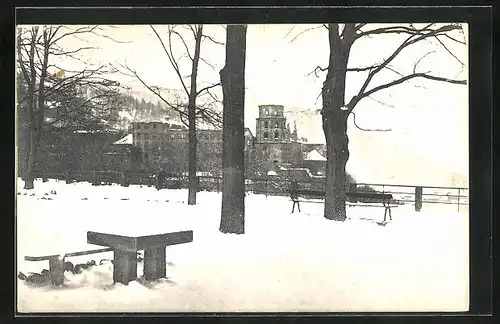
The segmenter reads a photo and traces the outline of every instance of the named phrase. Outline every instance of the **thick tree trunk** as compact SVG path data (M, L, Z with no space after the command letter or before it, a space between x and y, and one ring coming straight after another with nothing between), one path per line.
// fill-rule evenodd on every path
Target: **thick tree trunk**
M227 29L226 44L226 66L220 72L223 95L223 183L220 231L224 233L244 234L245 212L245 179L244 150L245 146L244 127L245 71L246 33L247 25L228 25Z
M346 210L345 206L346 198L346 165L349 157L348 142L346 119L343 115L331 114L327 115L325 114L323 118L326 137L327 149L326 182L325 208L324 213L325 218L333 220L342 221L346 220Z
M348 113L343 109L345 97L345 85L350 45L346 43L340 38L338 24L329 24L330 53L328 71L323 87L322 94L323 103L322 112L323 129L325 136L327 147L327 159L325 193L325 202L324 217L331 220L344 221L346 218L346 164L349 157L347 127L347 121Z
M38 136L39 138L38 131L33 130L29 132L29 146L27 160L27 165L26 165L24 189L34 189L34 179L35 175L34 170L38 145Z

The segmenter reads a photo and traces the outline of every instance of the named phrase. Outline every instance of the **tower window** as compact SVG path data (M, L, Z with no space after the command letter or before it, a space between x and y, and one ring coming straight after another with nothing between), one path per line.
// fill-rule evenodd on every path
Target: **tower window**
M269 114L269 110L266 109L265 111L265 115L268 116Z
M277 112L275 109L273 112L274 117L275 116L277 116Z
M269 133L268 132L264 132L263 135L264 139L268 139L269 135Z
M266 130L269 126L269 125L268 121L265 121L264 124L264 128L266 128Z
M279 132L276 131L274 134L274 137L277 141L279 138Z
M276 122L275 124L275 128L279 128L279 122Z

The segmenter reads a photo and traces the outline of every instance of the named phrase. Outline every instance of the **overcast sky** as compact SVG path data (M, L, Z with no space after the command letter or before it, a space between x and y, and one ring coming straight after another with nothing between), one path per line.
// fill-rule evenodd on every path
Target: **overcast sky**
M466 174L468 165L468 86L446 84L432 81L416 80L375 94L370 98L363 99L355 109L357 124L364 128L391 129L390 132L369 133L369 138L387 140L397 145L424 155L434 161ZM327 32L325 28L312 29L296 37L300 32L319 25L249 25L247 30L245 124L254 132L258 104L283 104L286 109L303 110L316 110L321 108L320 93L325 74L320 73L318 78L309 74L317 66L326 66L329 54ZM181 89L181 85L164 52L160 43L148 25L103 27L102 33L128 43L116 43L101 37L86 37L88 43L100 49L85 52L82 57L96 63L126 64L133 69L149 84L172 89ZM400 73L411 73L415 62L426 53L433 52L420 61L418 70L424 72L431 71L434 75L452 78L467 79L467 47L450 40L445 40L446 45L454 55L464 63L464 67L436 42L421 42L405 49L392 65ZM353 46L349 60L349 67L362 67L377 63L392 53L406 36L393 34L360 39ZM199 88L219 81L219 71L224 65L225 47L206 40L202 44L201 55L209 64L201 62L198 83ZM314 142L324 142L320 115L307 120L307 130L299 128L299 133ZM367 73L349 72L347 81L346 102L359 90ZM204 25L204 33L221 42L225 42L225 29L219 25ZM399 77L388 69L373 79L372 87ZM147 91L142 89L140 82L121 76L121 81L148 96ZM172 45L178 58L186 51L178 38ZM68 39L62 45L69 48L81 46L82 39ZM349 133L352 142L366 135L358 136L359 132L351 123ZM178 31L184 36L189 45L193 43L188 29L178 26ZM190 61L186 57L179 62L184 73L189 75ZM167 43L166 26L155 26ZM380 26L369 23L364 29L372 29ZM465 36L457 32L453 35L462 41ZM66 66L74 66L75 62L66 62ZM221 96L220 89L215 91ZM466 35L468 28L464 25Z

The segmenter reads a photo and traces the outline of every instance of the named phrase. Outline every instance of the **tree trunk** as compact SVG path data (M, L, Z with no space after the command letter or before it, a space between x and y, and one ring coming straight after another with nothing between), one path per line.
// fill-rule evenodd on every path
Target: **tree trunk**
M244 150L245 146L244 129L245 65L246 37L247 25L228 25L227 29L226 44L226 60L224 68L220 71L223 94L223 183L220 231L224 233L244 234L245 200L245 181Z
M195 107L191 108L193 104L189 104L188 109L189 128L188 133L189 140L188 169L188 205L196 205L197 185L196 177L197 163L197 143L196 130Z
M34 189L34 170L39 141L42 130L42 126L44 121L45 101L45 81L47 74L49 51L50 43L49 45L48 31L46 27L43 28L43 40L44 44L43 53L43 58L38 86L38 93L30 92L31 97L28 117L30 122L28 155L24 189ZM34 89L35 79L34 54L30 52L31 85L30 89ZM35 103L37 108L35 111Z
M32 130L29 133L29 146L25 176L25 180L24 189L34 189L34 181L35 175L34 171L36 159L37 150L38 146L38 137L39 139L38 131Z
M192 64L192 68L190 82L191 80L188 107L188 128L189 146L188 169L188 205L196 205L196 198L198 187L198 183L196 174L197 168L197 149L196 126L196 109L197 87L197 76L200 54L201 42L203 30L203 26L199 25L197 28L197 33L195 39L195 50Z
M346 210L345 206L346 198L346 166L349 156L346 119L343 115L329 114L324 114L323 121L327 147L326 182L326 194L324 214L325 218L333 220L342 221L346 220Z
M327 154L325 194L325 202L324 217L331 220L344 221L346 218L346 210L345 206L346 196L346 171L345 167L349 157L347 127L347 123L348 113L343 109L345 97L345 84L350 45L346 43L340 38L338 24L329 24L330 53L328 71L323 87L322 93L323 105L322 112L323 129L325 136L327 148Z

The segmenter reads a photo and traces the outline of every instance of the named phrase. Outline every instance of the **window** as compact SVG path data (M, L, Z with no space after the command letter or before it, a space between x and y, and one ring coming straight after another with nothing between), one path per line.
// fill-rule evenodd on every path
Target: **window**
M171 134L171 138L174 139L175 137L175 135L173 134Z
M265 138L263 139L268 139L269 135L268 132L264 132L263 137Z
M149 139L149 134L145 133L147 134L144 134L144 138L147 139Z
M150 137L154 140L156 140L156 135L154 134Z
M279 128L279 122L276 122L275 124L275 128Z
M279 138L279 133L277 130L274 134L275 141L276 140L280 139Z
M268 116L269 114L269 110L266 109L265 111L265 115Z
M156 128L156 124L152 124L152 128Z
M274 117L275 116L277 116L277 112L275 109L273 112Z
M264 128L266 128L266 130L269 126L269 125L268 121L265 121L264 124Z

